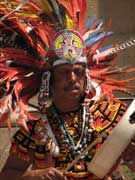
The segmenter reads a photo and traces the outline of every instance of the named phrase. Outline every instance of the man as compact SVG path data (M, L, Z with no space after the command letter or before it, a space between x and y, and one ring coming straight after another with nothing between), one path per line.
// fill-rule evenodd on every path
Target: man
M15 110L16 103L19 107L18 121L23 127L17 132L13 138L10 155L6 164L1 173L0 178L4 180L10 177L13 179L36 180L42 179L51 180L75 180L82 179L89 180L100 179L88 169L88 165L91 161L111 131L121 118L126 109L125 105L114 99L111 92L116 89L119 90L127 90L121 86L125 81L116 81L107 77L117 73L123 73L126 71L110 71L110 63L114 58L110 53L112 49L106 47L104 51L98 48L105 36L110 35L110 33L105 32L100 32L101 23L92 18L92 25L89 21L89 26L83 31L83 20L85 9L85 1L80 2L75 0L76 3L64 1L45 1L44 4L38 2L32 1L25 6L16 13L12 14L13 7L17 8L21 7L17 0L15 4L12 1L2 4L1 12L7 16L6 23L1 23L2 31L6 26L6 29L14 32L15 42L17 43L18 36L22 36L23 42L18 48L0 48L1 56L1 65L0 69L1 73L1 84L4 86L5 92L0 94L5 97L2 102L3 112L2 120L8 122L8 115ZM27 106L30 98L34 96L38 91L39 97L40 114L33 117L27 110ZM115 168L113 167L103 179L109 179ZM69 168L70 163L77 159L82 153L83 155ZM95 143L87 152L83 153L94 141ZM112 179L118 179L123 178L120 176L115 178L113 174ZM104 137L99 136L105 131ZM111 101L105 101L106 98L111 99ZM131 143L130 151L134 146ZM80 33L76 32L78 26ZM29 12L26 17L26 11Z
M27 146L27 140L32 139L34 143L38 143L35 135L40 136L33 131L40 130L42 124L44 129L46 128L41 119L30 123L32 125L28 125L30 131L29 133L25 130L19 130L15 136L15 141L12 147L12 152L15 151L18 157L20 153L20 158L25 158L25 150L28 150L27 154L30 158L30 162L25 161L17 159L14 153L10 155L10 156L1 174L1 179L6 180L9 176L13 179L49 179L55 180L60 179L66 179L66 176L72 179L72 178L79 179L79 178L83 179L83 176L93 179L92 175L88 175L87 168L85 167L87 161L90 161L89 157L84 157L78 162L74 165L73 169L63 175L64 167L74 159L83 149L87 144L86 138L89 138L90 142L93 134L96 138L96 134L94 135L94 128L88 126L90 122L92 127L95 123L91 121L85 122L85 128L83 127L84 123L80 113L80 111L85 105L82 104L85 95L86 67L82 64L77 63L75 64L65 64L59 65L53 68L52 73L51 88L51 92L53 104L48 110L48 116L51 127L57 141L60 146L60 152L54 152L57 151L56 144L50 140L45 142L48 144L42 143L44 144L39 143L41 149L39 156L44 153L45 157L37 157L37 163L32 160L34 157L34 144L32 148L32 143ZM119 110L124 111L124 107L121 105ZM71 149L71 146L75 146L77 150ZM102 103L99 101L98 103L103 106L106 102ZM46 131L42 131L44 137L46 135ZM76 145L80 142L79 146L83 146L81 148ZM95 92L91 92L91 96L93 96ZM29 167L32 163L32 167L30 170ZM43 151L43 145L45 146L44 152ZM52 116L56 115L56 119ZM83 128L87 133L83 132ZM45 162L42 165L42 160ZM47 150L46 151L47 146L49 146ZM53 168L57 166L57 169ZM89 102L92 104L94 102ZM25 142L22 144L23 140ZM83 142L85 138L85 142Z

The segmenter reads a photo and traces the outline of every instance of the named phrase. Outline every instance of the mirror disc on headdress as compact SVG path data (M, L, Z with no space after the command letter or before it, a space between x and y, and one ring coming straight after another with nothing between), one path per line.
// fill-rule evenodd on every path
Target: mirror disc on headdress
M71 61L72 59L72 61L77 59L81 57L84 46L84 45L83 41L78 33L79 32L68 30L63 30L65 31L61 31L56 34L54 41L54 50L57 56L61 59L65 59Z

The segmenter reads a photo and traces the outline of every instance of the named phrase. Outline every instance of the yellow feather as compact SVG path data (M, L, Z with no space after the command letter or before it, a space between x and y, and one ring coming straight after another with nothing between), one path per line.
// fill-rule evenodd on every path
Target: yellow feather
M39 16L33 13L28 13L24 12L20 11L22 12L17 12L16 14L27 17L34 18L39 18Z
M53 11L53 10L50 5L48 1L46 0L41 0L40 3L41 1L41 5L42 9L49 13Z
M1 1L3 2L0 2L0 4L5 5L18 5L18 3L17 2L7 1L9 2L5 1Z
M65 17L66 25L66 29L74 29L74 25L72 20L70 16L69 16L67 13Z

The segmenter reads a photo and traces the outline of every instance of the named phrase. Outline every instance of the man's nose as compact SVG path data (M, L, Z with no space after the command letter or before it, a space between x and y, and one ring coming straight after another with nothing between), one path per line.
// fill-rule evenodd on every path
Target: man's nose
M72 70L68 75L68 80L71 81L76 81L76 75Z

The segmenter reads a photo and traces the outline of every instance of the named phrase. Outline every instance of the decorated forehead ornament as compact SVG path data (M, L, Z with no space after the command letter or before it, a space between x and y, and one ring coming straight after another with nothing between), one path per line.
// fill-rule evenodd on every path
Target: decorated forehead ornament
M57 32L53 39L52 46L55 53L58 58L58 59L53 62L53 66L55 66L61 64L70 63L68 64L81 63L87 63L86 58L83 54L83 50L85 47L84 42L81 37L79 33L75 31L71 30L64 30Z

